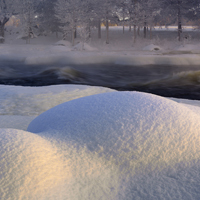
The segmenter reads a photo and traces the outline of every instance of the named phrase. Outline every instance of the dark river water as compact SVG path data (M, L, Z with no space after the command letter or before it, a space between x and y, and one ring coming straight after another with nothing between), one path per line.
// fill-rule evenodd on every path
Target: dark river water
M59 66L35 65L27 65L17 62L8 63L10 62L0 62L0 84L9 85L34 86L43 86L61 84L79 84L97 86L102 86L111 88L122 91L125 90L133 91L133 90L146 92L168 97L173 97L189 99L195 99L200 100L200 66L157 66L153 65L147 66L131 66L108 64L84 65L70 65L66 66L57 65Z

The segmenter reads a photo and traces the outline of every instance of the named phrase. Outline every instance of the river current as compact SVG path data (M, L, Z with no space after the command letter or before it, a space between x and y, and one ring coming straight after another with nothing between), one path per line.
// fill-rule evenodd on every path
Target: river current
M53 66L45 65L28 65L18 62L0 62L0 84L9 85L34 86L43 86L61 84L79 84L95 86L101 86L115 89L121 91L139 91L151 93L167 97L171 97L200 100L200 66L170 66L166 65L132 66L108 64L84 65L51 65Z

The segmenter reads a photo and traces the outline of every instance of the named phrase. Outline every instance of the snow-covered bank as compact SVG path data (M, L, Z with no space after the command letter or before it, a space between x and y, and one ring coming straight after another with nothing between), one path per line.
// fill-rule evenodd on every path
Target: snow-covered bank
M148 38L146 39L142 38L142 35L138 37L136 43L133 43L133 32L126 31L122 35L122 27L110 27L110 44L105 44L105 26L102 30L102 39L97 39L97 30L92 28L92 36L90 41L85 44L85 50L81 51L80 48L74 48L78 45L80 45L80 38L78 37L75 41L75 47L73 47L69 41L65 41L60 38L49 36L46 37L42 36L32 39L30 44L25 44L24 40L16 39L16 35L7 35L5 43L0 45L0 61L21 61L27 64L83 64L106 63L121 63L129 65L198 65L200 61L199 52L200 54L200 46L197 37L200 31L192 31L188 32L189 28L185 30L187 35L191 36L191 39L178 42L176 38L176 31L170 31L173 29L163 29L155 28L152 39Z
M198 55L144 55L132 55L128 52L127 55L119 55L116 53L112 53L104 55L96 53L95 54L91 53L79 53L79 55L77 55L73 53L72 55L68 54L67 53L65 57L28 57L25 59L25 63L28 64L53 64L51 63L57 64L55 63L64 64L102 64L100 63L107 64L109 63L114 64L119 64L135 66L146 65L164 65L175 66L173 65L179 66L186 65L184 66L199 65L200 61L200 56Z
M78 85L59 85L39 87L32 87L12 86L0 85L0 91L1 95L0 100L1 100L0 109L0 128L13 128L17 129L26 130L30 122L36 117L42 113L53 107L65 102L82 97L102 93L116 91L106 88L102 87L98 87ZM172 100L190 107L193 106L195 111L200 113L199 110L200 105L200 101L181 99L170 98Z
M0 129L0 166L2 170L0 176L0 195L3 200L12 199L55 199L84 200L103 199L107 200L158 199L173 199L184 200L200 198L199 185L200 153L200 112L198 113L180 103L158 96L139 92L109 92L76 99L59 105L45 112L34 119L30 124L27 131L8 129ZM55 94L57 90L53 89Z
M33 56L27 55L23 54L19 55L15 54L6 55L0 54L0 60L4 62L15 62L17 61L29 65L41 64L46 65L53 65L60 64L64 65L83 64L120 64L136 66L145 65L159 65L180 66L185 65L183 66L199 65L200 61L200 55L195 53L195 54L189 53L191 54L181 54L180 51L176 54L176 50L172 55L171 53L164 55L162 53L142 52L137 52L123 51L123 53L113 52L70 52L58 53L56 49L55 53L48 54L48 52L44 52L39 55L33 54ZM33 52L38 50L33 48Z

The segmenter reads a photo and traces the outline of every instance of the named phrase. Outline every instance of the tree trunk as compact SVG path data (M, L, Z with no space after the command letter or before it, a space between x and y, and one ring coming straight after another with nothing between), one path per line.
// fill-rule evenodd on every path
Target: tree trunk
M0 21L0 43L4 43L5 40L4 37L5 36L4 33L5 24L9 21L9 18L5 17L4 17L2 21Z
M28 44L30 44L30 42L32 31L31 27L29 27L28 38Z
M140 35L140 26L138 26L137 33L139 37Z
M137 15L136 8L137 0L134 0L134 44L136 41L137 36L136 23L138 23L137 19Z
M124 9L123 10L123 33L124 35L125 26L125 22Z
M1 24L0 27L0 43L4 43L4 25Z
M130 20L129 27L129 32L131 32L131 22Z
M75 37L76 25L76 21L74 13L74 10L72 13L72 21L71 28L72 28L71 32L72 46L74 46L75 42Z
M100 40L101 36L101 19L99 19L98 22L98 37Z
M146 31L146 26L144 26L144 38L146 38L147 30Z
M152 39L152 26L150 26L150 39Z
M74 46L75 42L75 31L73 27L72 32L72 46Z
M89 19L88 26L88 37L91 38L91 24Z
M182 25L181 16L181 0L178 0L178 40L181 41Z
M74 38L77 38L77 29L75 25L74 32Z
M106 22L106 44L109 44L109 22L107 17Z
M136 25L134 25L134 44L136 41L137 36L136 29Z
M146 19L146 15L145 15L144 28L144 38L146 38L147 32L147 26L146 28L147 24Z

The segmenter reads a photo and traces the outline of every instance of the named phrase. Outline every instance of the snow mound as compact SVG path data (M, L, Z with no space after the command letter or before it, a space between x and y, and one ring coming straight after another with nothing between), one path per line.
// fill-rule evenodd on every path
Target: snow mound
M162 49L160 47L153 44L151 44L143 48L144 51L157 51Z
M61 40L53 44L55 45L66 46L71 47L72 46L70 42L65 40Z
M92 47L88 44L87 43L79 42L79 43L75 45L72 49L72 50L79 51L85 50L88 51L96 51L97 49L93 47Z
M199 198L200 194L197 189L198 187L200 152L200 115L198 115L188 108L168 99L154 95L137 92L113 92L111 93L99 94L70 101L57 106L45 112L33 120L30 124L27 130L47 138L56 144L66 159L78 160L78 166L76 162L70 162L77 183L73 187L70 183L69 187L79 192L76 195L83 196L87 199L144 199L149 196L149 199L163 199L164 196L174 196L177 192L179 196L177 199L187 199L189 195L184 195L184 190ZM102 177L100 181L92 179L88 172L91 172L93 177ZM188 180L193 180L194 187L188 188ZM76 154L76 159L72 156L75 154L68 155L73 150ZM182 172L188 174L188 177L180 176ZM173 181L169 181L168 177L175 177ZM84 185L83 181L88 180ZM162 185L160 189L157 185Z
M59 186L63 184L63 165L62 160L59 156L56 149L48 142L37 135L23 131L16 130L12 129L0 129L0 170L1 168L0 177L0 195L2 200L13 199L51 199L56 198L54 195L56 190L58 193L60 190Z

